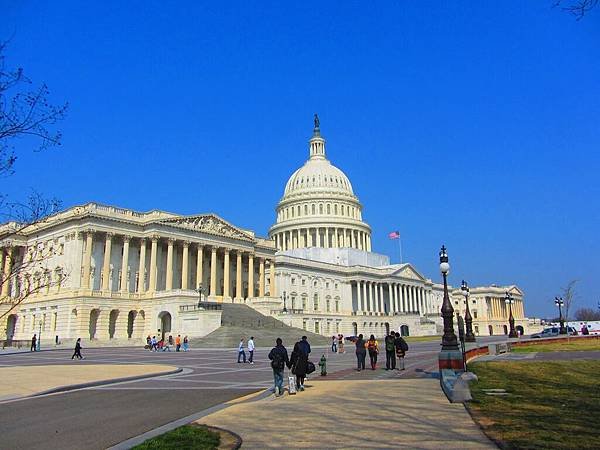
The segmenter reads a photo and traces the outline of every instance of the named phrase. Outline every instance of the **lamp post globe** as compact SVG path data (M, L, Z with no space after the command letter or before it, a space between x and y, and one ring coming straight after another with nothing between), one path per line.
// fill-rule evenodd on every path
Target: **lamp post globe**
M465 303L466 307L465 312L465 325L466 329L465 338L465 342L476 342L475 336L473 332L472 324L473 320L472 316L470 312L469 303L470 291L467 282L463 279L461 285L461 290L465 298Z
M443 300L441 308L441 314L443 318L444 329L444 333L442 337L442 351L458 351L458 341L454 329L453 322L454 310L449 298L447 282L447 275L450 269L446 247L443 245L439 253L440 261L440 268L443 278L444 291L443 292Z
M509 338L518 338L518 334L515 329L514 322L514 318L512 312L512 305L514 301L512 294L507 291L505 294L505 303L508 304L509 310Z
M560 334L566 334L566 330L564 324L564 319L562 313L562 307L564 306L564 302L562 298L557 296L556 298L555 296L555 305L558 307L559 311L560 330Z

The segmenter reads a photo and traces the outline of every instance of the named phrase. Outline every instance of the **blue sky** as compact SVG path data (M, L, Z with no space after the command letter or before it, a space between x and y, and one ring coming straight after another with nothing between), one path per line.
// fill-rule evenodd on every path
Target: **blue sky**
M373 228L373 249L398 259L397 242L387 240L387 233L398 228L403 236L404 257L426 275L439 282L437 253L442 242L448 247L452 269L450 281L457 286L464 277L471 285L516 283L525 290L528 316L553 315L553 299L571 279L579 279L576 307L595 307L600 295L595 257L599 254L600 144L600 8L579 22L552 5L554 0L491 2L300 2L150 2L2 2L1 38L13 37L6 56L10 65L23 67L34 82L49 84L54 102L68 101L71 109L60 127L64 135L62 147L35 154L26 140L16 144L20 156L15 176L2 181L2 190L17 198L32 188L59 197L65 206L95 201L140 210L161 209L186 214L214 211L235 224L266 235L288 176L307 159L313 112L318 112L329 158L349 176L364 207L364 218Z

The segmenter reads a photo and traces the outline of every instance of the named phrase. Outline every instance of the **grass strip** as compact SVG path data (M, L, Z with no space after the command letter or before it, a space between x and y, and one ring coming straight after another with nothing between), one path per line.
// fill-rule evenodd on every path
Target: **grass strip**
M568 342L566 338L564 342L538 343L534 344L514 346L511 351L518 353L543 352L568 351L600 351L600 340L596 339L572 339Z
M489 436L501 444L503 448L514 449L598 449L599 443L598 425L600 421L600 386L598 382L598 373L600 373L600 360L578 360L574 361L531 362L473 362L468 368L478 375L479 381L471 384L473 399L468 406L474 418ZM491 389L505 390L508 395L489 395Z
M185 425L156 437L148 440L132 448L136 450L179 450L184 449L207 450L214 450L218 448L220 443L220 437L219 433L209 430L207 427L198 425Z

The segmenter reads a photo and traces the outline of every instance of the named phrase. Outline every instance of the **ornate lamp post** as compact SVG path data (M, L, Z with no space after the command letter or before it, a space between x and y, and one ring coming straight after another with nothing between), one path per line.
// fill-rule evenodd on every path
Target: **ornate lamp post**
M283 308L282 312L285 313L287 313L286 300L286 291L283 291L281 298L282 298L283 302Z
M37 351L40 351L41 347L41 343L42 327L42 320L40 320L39 327L39 333L36 348Z
M199 284L197 289L194 291L198 292L199 296L198 304L198 308L202 307L201 306L202 300L202 293L204 292L203 289L202 284Z
M447 280L447 275L450 269L447 252L445 246L442 247L439 253L440 261L440 270L442 274L444 287L443 300L441 309L441 313L443 318L444 329L444 333L442 337L442 351L459 351L456 334L454 332L453 320L454 310L450 301L448 293Z
M564 302L562 298L563 297L555 297L555 305L557 305L559 310L560 331L560 334L566 334L566 332L564 324L564 319L562 313L562 306L564 306Z
M475 342L476 340L473 332L472 325L473 320L470 312L469 305L469 301L470 291L466 281L462 280L461 286L461 290L465 298L466 309L465 312L465 320L466 329L465 338L465 342Z
M506 291L505 296L505 303L508 304L509 308L509 327L510 329L509 334L509 338L518 338L518 335L515 329L514 322L514 318L512 312L512 305L514 301L512 294Z

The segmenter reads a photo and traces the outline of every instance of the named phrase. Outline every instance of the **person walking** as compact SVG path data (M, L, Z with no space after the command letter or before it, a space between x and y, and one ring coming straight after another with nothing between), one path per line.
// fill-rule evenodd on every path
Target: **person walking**
M253 336L248 340L247 347L249 354L249 359L248 361L250 364L254 364L253 359L254 350L255 350L254 338Z
M179 352L181 348L181 336L179 335L175 338L176 352Z
M31 344L30 351L37 351L37 336L34 332L34 334L31 340Z
M183 351L186 352L188 351L189 347L189 343L187 335L183 337Z
M168 346L172 346L174 345L174 341L172 335L169 335L168 338Z
M395 370L396 366L396 354L395 339L395 335L393 331L385 337L386 364L386 370Z
M151 351L158 351L158 343L156 339L156 336L153 336L151 339Z
M333 336L332 337L332 342L331 349L332 353L337 353L337 340L335 335Z
M241 360L243 356L243 364L244 363L246 363L246 354L244 350L244 338L241 338L238 348L238 357L237 362L240 363L242 362Z
M304 382L306 377L308 365L308 355L310 352L310 346L305 335L302 339L295 344L290 360L290 365L292 373L296 376L296 384L299 391L304 391Z
M396 355L399 359L399 365L398 370L405 370L404 359L406 351L408 351L408 345L404 339L400 335L397 331L395 334L395 343Z
M367 349L369 353L370 361L372 370L376 370L377 360L377 356L379 351L378 346L378 342L373 334L372 333L367 343Z
M288 356L287 349L283 346L281 338L276 338L276 346L272 348L268 356L271 361L271 366L273 371L274 381L274 393L276 397L284 395L283 382L284 371L286 366L290 367L290 360Z
M357 366L357 371L365 370L366 348L366 344L362 334L359 335L355 343L356 349L357 362L358 368Z
M74 352L71 359L73 360L76 356L77 356L79 360L84 359L81 354L81 338L78 338L75 345Z
M338 337L338 353L344 354L343 353L345 352L344 347L344 338L342 334L339 334Z

